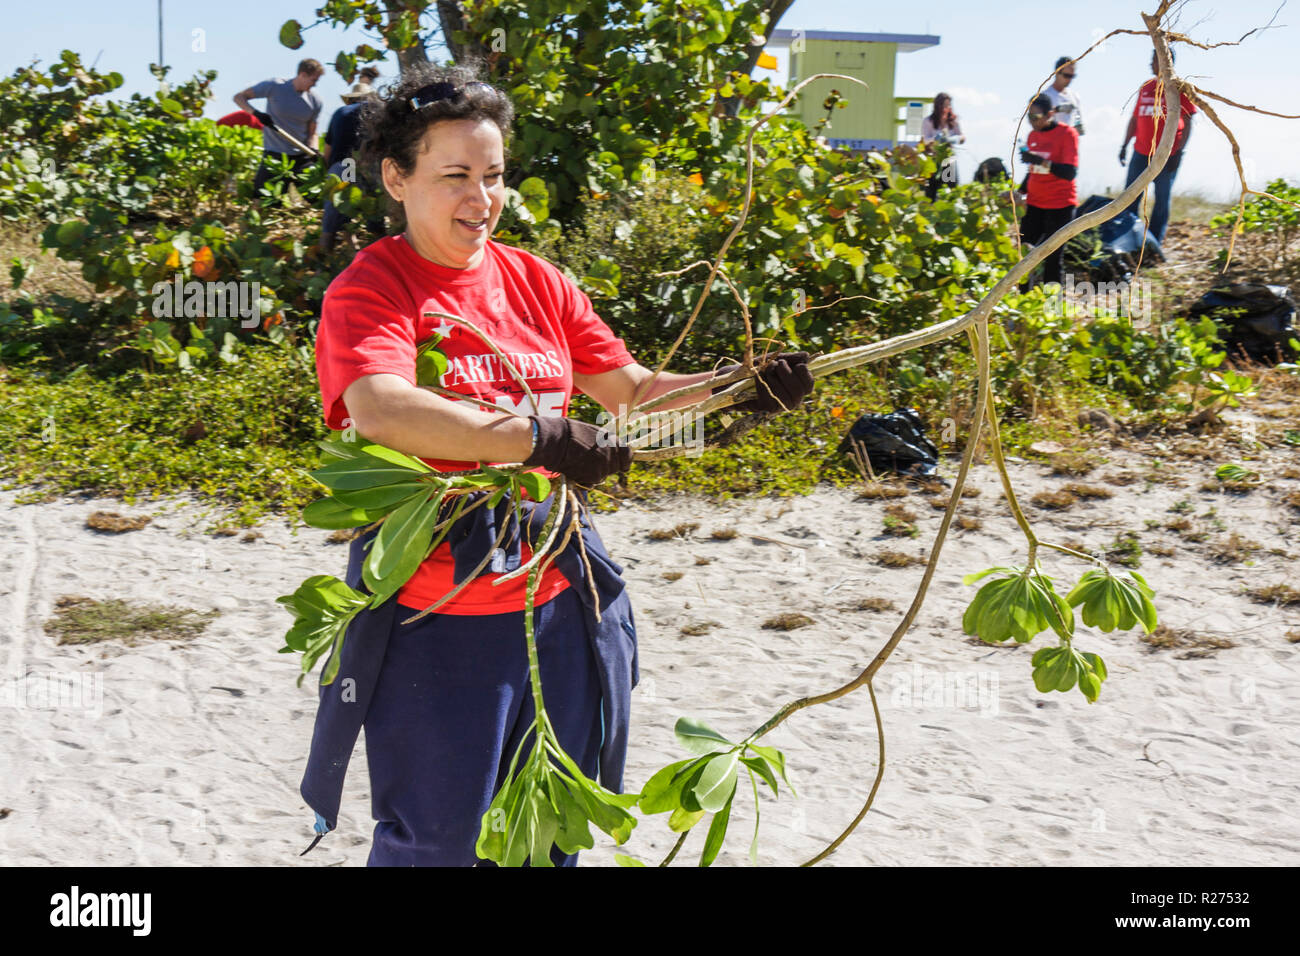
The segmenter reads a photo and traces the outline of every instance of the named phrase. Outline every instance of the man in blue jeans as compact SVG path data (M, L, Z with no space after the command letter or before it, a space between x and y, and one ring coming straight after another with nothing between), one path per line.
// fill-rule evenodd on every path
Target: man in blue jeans
M1126 186L1131 185L1146 168L1163 129L1164 112L1163 95L1157 98L1157 80L1154 76L1142 85L1119 154L1121 165L1125 162L1129 139L1135 139L1133 156L1128 165ZM1155 200L1149 216L1149 234L1163 244L1168 222L1173 183L1178 171L1186 142L1190 138L1192 114L1197 112L1196 105L1180 92L1180 111L1173 150L1164 167L1155 179ZM1129 208L1140 215L1142 200L1140 196ZM1158 62L1153 52L1151 64L1152 74L1158 74Z

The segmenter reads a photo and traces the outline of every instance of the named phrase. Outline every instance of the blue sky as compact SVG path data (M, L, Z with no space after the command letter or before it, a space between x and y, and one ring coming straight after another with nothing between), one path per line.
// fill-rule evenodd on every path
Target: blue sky
M937 34L939 46L899 56L896 93L929 98L942 89L952 95L969 141L958 154L964 180L985 156L1009 157L1020 110L1060 55L1078 55L1103 33L1115 27L1141 29L1140 11L1155 4L1118 0L1048 3L1008 2L998 5L938 0L927 5L870 3L863 0L798 0L779 24L786 28ZM368 40L360 30L314 29L305 34L306 45L296 53L280 46L275 36L284 19L313 20L313 0L228 0L220 4L165 0L164 53L175 79L205 68L219 71L208 116L216 117L234 109L233 94L268 76L288 76L301 55L331 62L338 51ZM5 75L37 58L48 64L66 47L126 78L125 92L153 90L146 65L157 58L157 0L68 1L9 8L0 68ZM1177 70L1199 86L1235 100L1283 112L1300 112L1295 93L1300 77L1300 3L1282 9L1274 29L1251 37L1241 46L1207 51L1181 46ZM1087 131L1081 142L1080 192L1095 192L1122 185L1123 171L1116 156L1137 86L1149 75L1150 44L1139 36L1115 37L1080 63L1075 88L1081 99ZM1253 186L1275 177L1299 175L1300 120L1282 120L1225 108L1219 111L1236 132ZM1199 42L1231 40L1270 19L1278 0L1200 0L1183 4L1180 26ZM1230 148L1219 132L1202 122L1190 142L1175 191L1200 191L1218 199L1236 196ZM346 85L330 70L317 86L326 103L322 129ZM394 63L383 70L389 79L397 72Z

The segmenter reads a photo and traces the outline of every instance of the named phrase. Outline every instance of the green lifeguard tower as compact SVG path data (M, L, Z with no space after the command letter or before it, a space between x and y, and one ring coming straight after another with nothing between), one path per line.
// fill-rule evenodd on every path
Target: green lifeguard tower
M895 96L896 55L939 45L939 36L899 34L777 29L772 34L768 45L789 48L789 88L802 78L819 73L837 73L863 80L870 90L829 80L817 80L801 93L792 109L810 128L827 116L822 104L832 89L838 89L849 105L832 113L826 139L831 147L864 151L920 141L921 122L931 106L930 98Z

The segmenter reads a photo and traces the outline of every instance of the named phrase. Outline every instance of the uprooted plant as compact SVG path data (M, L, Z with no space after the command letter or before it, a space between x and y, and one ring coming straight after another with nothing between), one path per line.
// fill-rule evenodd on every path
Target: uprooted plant
M879 735L879 758L874 782L860 812L830 844L803 865L822 861L848 837L870 809L883 778L886 744L872 680L905 636L922 607L959 505L977 446L983 434L1028 551L1023 562L966 575L965 584L982 583L962 618L962 630L988 642L1028 642L1050 629L1059 642L1032 655L1032 679L1040 692L1079 690L1090 703L1097 700L1108 670L1099 655L1078 648L1075 611L1084 625L1106 632L1158 626L1153 591L1137 572L1115 570L1100 558L1038 538L1020 506L1003 455L991 387L989 325L998 303L1044 258L1071 238L1103 222L1143 192L1171 155L1177 124L1165 124L1148 168L1107 206L1075 220L1029 252L966 314L907 334L813 358L809 364L815 379L966 334L974 354L978 376L975 409L951 493L915 595L888 640L856 678L835 689L789 702L742 740L734 740L698 718L681 718L675 727L678 740L691 756L658 770L637 794L612 794L587 777L559 745L544 708L532 623L533 604L541 571L576 538L580 547L582 501L562 479L554 484L517 466L485 467L468 474L440 474L408 456L352 435L321 443L331 460L312 474L331 494L303 511L306 523L323 528L379 527L362 568L367 595L328 575L309 578L295 594L281 599L298 615L281 651L301 651L304 675L329 652L321 682L333 681L348 624L362 608L388 600L444 538L452 522L471 509L510 500L518 513L522 499L552 502L532 557L515 571L492 578L494 584L527 574L525 634L536 715L527 757L528 737L513 756L506 782L483 817L478 855L505 865L548 865L552 845L567 853L591 846L590 823L624 844L636 823L633 806L643 814L668 813L668 828L680 835L661 866L675 859L691 830L712 814L699 864L711 865L723 845L742 772L748 775L755 802L756 825L750 853L756 859L760 781L776 796L786 772L786 756L759 741L794 713L867 687ZM658 460L686 453L687 445L670 443L685 427L756 396L754 344L746 301L731 287L746 327L746 347L740 364L705 383L681 388L636 405L605 427L635 448L634 460ZM694 311L655 373L660 374L689 332L716 278L731 286L722 262L748 215L753 166L753 132L820 74L804 80L749 130L746 199L737 222L711 265ZM1194 42L1161 26L1173 3L1165 1L1153 15L1143 14L1146 31L1115 31L1149 36L1155 48L1166 115L1175 115L1181 82L1173 76L1169 42ZM1064 595L1038 561L1045 548L1085 562L1089 568ZM465 399L436 385L447 364L434 338L420 346L417 382L437 393ZM724 423L705 440L706 449L724 445L768 416L753 414ZM528 385L483 331L462 317L436 313L494 348L511 377L528 393ZM670 401L704 395L685 408L656 411ZM422 613L429 613L458 593L454 590ZM486 568L490 553L468 579ZM645 865L621 855L624 865Z

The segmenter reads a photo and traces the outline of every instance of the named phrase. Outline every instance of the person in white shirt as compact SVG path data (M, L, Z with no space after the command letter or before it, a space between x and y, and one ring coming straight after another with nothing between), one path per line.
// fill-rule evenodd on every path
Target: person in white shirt
M1069 57L1063 56L1056 61L1055 76L1052 84L1044 92L1052 102L1056 120L1063 125L1072 126L1080 136L1084 134L1084 125L1082 119L1079 98L1069 87L1076 74L1076 65Z

